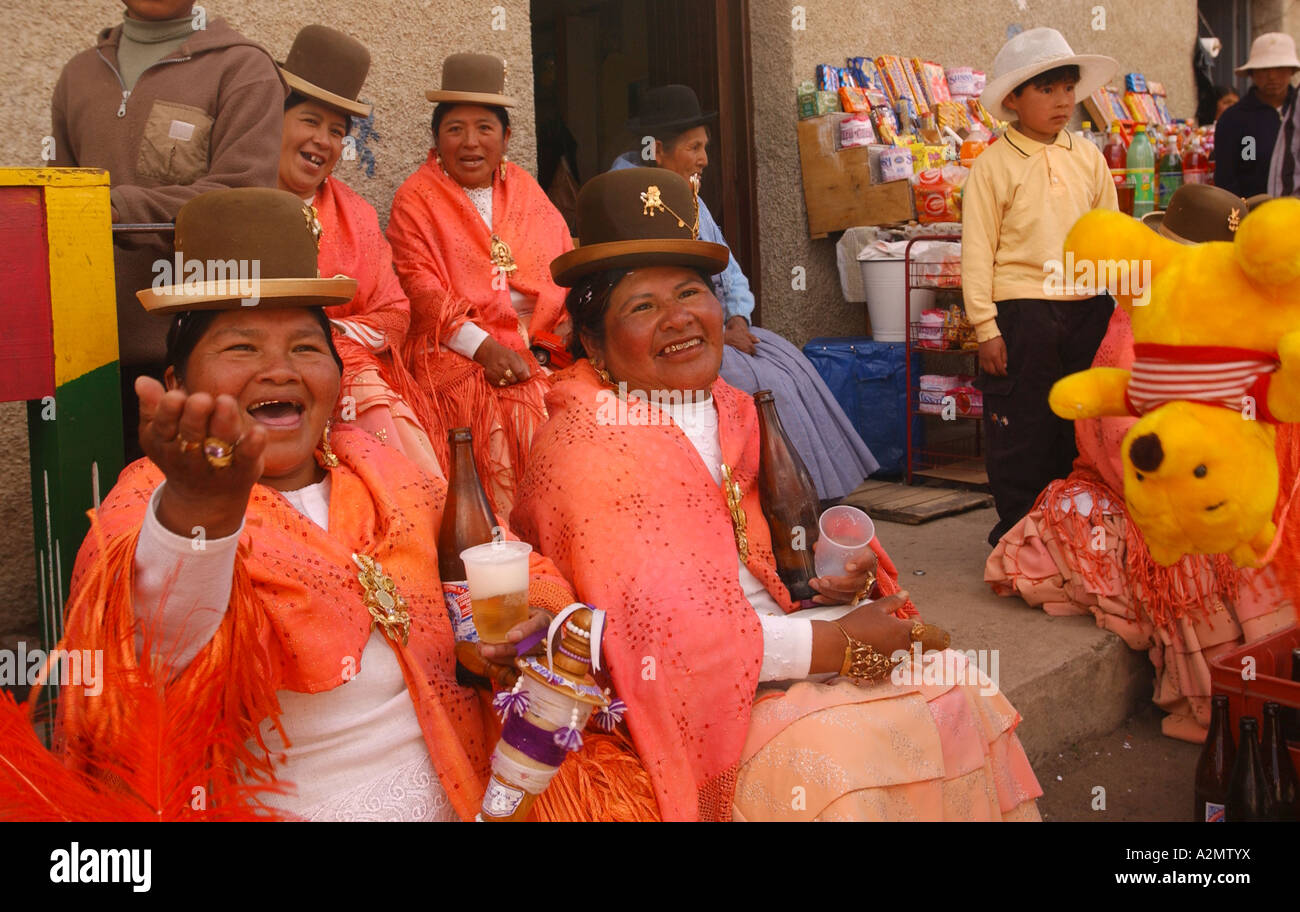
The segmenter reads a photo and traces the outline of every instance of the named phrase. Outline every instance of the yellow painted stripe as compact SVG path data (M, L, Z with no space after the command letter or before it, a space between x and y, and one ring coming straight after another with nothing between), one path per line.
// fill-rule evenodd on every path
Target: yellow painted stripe
M107 187L109 183L109 173L101 169L75 168L0 168L0 186L80 187L101 186Z
M106 180L102 185L53 183L45 189L56 388L97 368L118 360L118 340L109 189Z

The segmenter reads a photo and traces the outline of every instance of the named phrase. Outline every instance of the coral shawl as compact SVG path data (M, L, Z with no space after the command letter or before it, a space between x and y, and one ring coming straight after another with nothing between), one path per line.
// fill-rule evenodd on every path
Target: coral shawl
M379 344L363 345L349 336L336 339L336 346L345 364L345 384L350 374L366 366L379 367L386 380L393 369L393 357L386 352L401 352L410 323L410 304L393 269L391 248L380 229L375 209L342 181L332 177L320 184L313 202L322 228L318 265L321 276L345 275L357 279L357 293L349 303L325 308L328 317L362 327L359 334Z
M539 432L512 518L513 529L553 559L584 600L609 612L602 648L619 696L628 704L627 723L640 759L649 772L664 820L731 820L736 771L745 742L762 659L763 638L758 618L740 587L732 520L723 494L686 435L663 414L635 399L626 404L601 384L589 362L582 360L555 376L547 401L551 417ZM779 579L756 484L760 453L757 414L751 398L718 379L713 386L723 458L743 493L750 551L747 566L785 610L792 610L788 593ZM886 594L897 591L896 570L880 550L881 586Z
M528 334L567 332L564 292L551 278L550 261L573 247L567 225L535 180L516 165L507 164L507 180L493 176L493 228L489 229L463 187L443 171L431 150L429 157L400 187L394 199L387 232L400 282L411 302L412 323L405 352L408 367L431 400L420 415L446 466L446 430L463 425L473 428L478 469L498 509L507 509L493 489L513 495L516 470L522 472L536 428L545 420L544 397L549 384L530 353ZM520 353L529 364L532 379L500 388L489 385L478 362L439 348L471 320L498 342ZM509 245L517 267L502 283L488 254L493 233ZM511 289L537 300L526 331L511 302ZM491 460L488 455L493 427L505 430L506 440Z
M369 555L380 563L410 607L409 646L389 641L399 661L436 772L457 813L465 820L475 816L485 787L491 745L481 705L474 692L457 684L453 637L437 572L436 536L446 495L446 483L426 475L398 453L359 429L344 426L331 439L341 464L332 469L328 532L294 509L279 492L259 484L253 488L242 534L229 611L213 639L168 687L168 699L214 710L212 739L235 747L208 760L214 800L242 761L251 772L271 773L272 761L256 747L260 722L279 713L276 690L316 693L339 687L355 674L372 629L353 553ZM135 736L130 725L135 709L112 680L140 673L132 633L131 577L135 545L150 496L164 477L152 462L142 458L127 468L104 502L77 560L65 637L68 647L105 649L107 686L99 697L83 697L79 688L66 688L61 695L61 734L73 755L111 759L125 752L119 742ZM567 586L545 559L536 559L529 601L556 611L567 599Z
M429 410L425 398L401 357L410 322L410 305L393 268L392 251L381 229L374 208L343 182L331 176L319 186L313 203L323 230L317 265L322 276L344 275L357 279L357 292L349 303L325 308L327 315L347 330L335 336L335 345L344 364L341 395L354 398L355 415L341 414L344 420L355 420L365 429L378 435L436 478L443 475L437 452L419 415Z

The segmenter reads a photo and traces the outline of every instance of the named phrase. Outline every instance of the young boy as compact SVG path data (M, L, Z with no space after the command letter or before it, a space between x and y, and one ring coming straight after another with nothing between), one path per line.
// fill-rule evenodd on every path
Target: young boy
M126 0L123 23L100 32L95 46L68 61L53 92L52 119L56 166L100 168L109 171L113 223L171 223L182 204L200 193L223 187L276 186L286 89L273 59L261 46L242 36L221 19L208 19L192 0ZM115 254L126 449L137 456L135 377L143 372L161 375L167 320L148 316L135 298L134 290L152 285L154 261L172 257L171 234L118 236Z
M1119 65L1109 57L1075 55L1058 31L1039 27L1017 34L999 52L981 102L996 117L1013 123L975 162L963 193L962 273L965 309L979 340L980 375L975 384L984 392L985 463L999 518L988 538L991 545L1028 512L1046 483L1069 474L1076 452L1073 424L1055 416L1046 403L1051 386L1064 375L1090 367L1114 307L1108 295L1052 294L1051 261L1061 262L1065 237L1077 219L1092 208L1118 208L1114 182L1098 148L1065 130L1077 102L1108 81Z

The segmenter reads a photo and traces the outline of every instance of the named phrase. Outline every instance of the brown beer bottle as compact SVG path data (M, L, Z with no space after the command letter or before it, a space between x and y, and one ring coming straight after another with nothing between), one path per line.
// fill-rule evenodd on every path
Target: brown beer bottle
M817 594L808 583L815 575L813 548L818 536L818 493L804 464L784 431L776 409L773 393L767 389L754 393L760 428L760 466L758 480L761 506L770 528L773 549L779 575L795 602L811 599Z
M449 431L450 461L448 476L448 492L438 533L437 547L439 576L442 582L446 606L457 640L478 641L472 622L472 610L465 567L460 557L461 552L471 547L491 541L496 523L491 506L476 469L472 446L472 436L469 428L456 428Z
M1292 712L1289 708L1285 710L1277 703L1269 701L1263 705L1263 738L1261 750L1266 781L1270 797L1274 805L1274 819L1292 821L1297 819L1297 800L1300 787L1289 750L1281 732L1281 718L1284 712Z
M1240 718L1240 742L1229 783L1224 812L1226 821L1235 822L1265 821L1272 818L1273 806L1268 790L1258 740L1258 720L1250 715Z
M1193 820L1197 822L1224 822L1224 807L1236 753L1230 729L1228 696L1216 695L1212 697L1212 714L1208 735L1196 768L1194 789L1195 807Z

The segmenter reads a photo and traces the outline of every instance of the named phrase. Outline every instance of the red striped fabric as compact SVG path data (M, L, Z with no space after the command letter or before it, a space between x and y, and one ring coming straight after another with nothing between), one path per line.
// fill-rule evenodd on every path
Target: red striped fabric
M1266 398L1267 386L1270 376L1279 367L1276 355L1268 352L1212 346L1179 346L1148 344L1137 344L1127 394L1127 403L1131 413L1140 416L1172 401L1200 402L1240 411L1253 399L1256 418L1269 421Z

